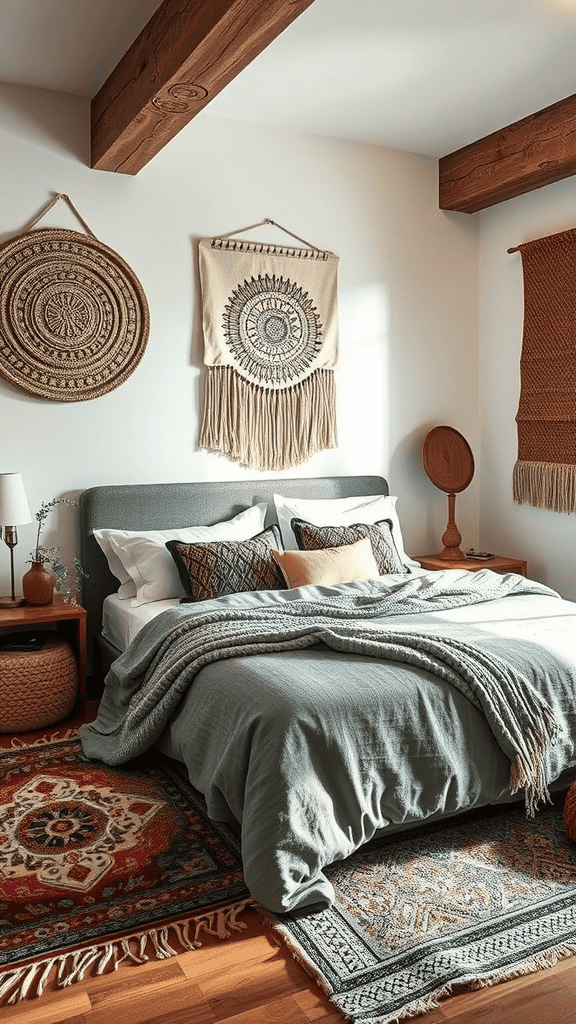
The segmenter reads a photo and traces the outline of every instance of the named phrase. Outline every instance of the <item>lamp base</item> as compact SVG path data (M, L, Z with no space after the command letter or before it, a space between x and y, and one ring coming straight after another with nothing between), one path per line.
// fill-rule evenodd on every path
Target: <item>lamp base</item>
M2 597L0 600L0 608L13 608L22 606L26 603L24 598L17 599L19 598L13 599L9 597Z

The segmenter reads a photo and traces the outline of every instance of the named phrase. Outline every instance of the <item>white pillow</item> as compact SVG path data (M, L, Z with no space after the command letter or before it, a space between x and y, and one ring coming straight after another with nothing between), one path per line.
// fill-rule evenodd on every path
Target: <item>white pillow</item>
M120 560L113 549L110 540L110 534L117 532L104 529L92 531L94 536L106 557L111 572L119 580L120 584L117 593L119 598L124 599L131 598L136 596L136 585L124 568Z
M228 541L245 541L263 531L267 508L266 503L259 503L240 513L232 519L213 525L144 532L132 531L108 531L108 540L123 568L135 585L135 594L130 603L134 607L155 601L184 596L185 592L181 582L175 562L165 546L166 541L176 539L189 543L223 540Z
M332 499L309 499L289 498L275 493L273 497L284 546L287 551L299 548L290 524L293 518L300 518L316 526L350 526L356 523L373 524L384 519L390 519L392 526L392 534L399 557L407 572L412 568L420 568L419 564L405 553L399 519L396 510L397 497L380 495L366 496L356 496Z

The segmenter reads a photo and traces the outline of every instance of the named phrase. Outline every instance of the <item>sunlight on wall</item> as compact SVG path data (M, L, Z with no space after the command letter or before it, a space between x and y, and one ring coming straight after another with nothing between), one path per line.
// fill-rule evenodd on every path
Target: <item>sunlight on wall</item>
M72 497L94 484L253 479L260 473L197 445L206 373L202 358L199 289L195 250L197 239L269 216L339 255L340 366L336 370L338 447L321 452L282 475L297 477L372 474L385 476L400 497L406 533L414 551L426 550L445 525L445 502L432 523L428 542L422 527L422 509L430 505L417 456L423 425L443 422L447 409L471 441L476 435L477 403L469 399L470 367L476 365L477 285L477 231L475 220L437 210L437 163L431 158L207 117L194 119L193 139L182 131L140 174L132 177L91 170L77 153L89 107L46 92L31 104L29 97L0 89L0 134L7 139L0 162L4 237L19 230L49 197L51 188L67 193L97 236L124 258L142 283L150 306L151 332L144 360L122 386L94 401L71 403L40 402L0 381L0 419L4 448L12 454L8 467L23 473L31 509L55 497ZM71 509L51 519L47 541L68 551L74 541ZM18 580L34 541L32 524L23 528L15 554ZM0 593L8 593L8 561L3 540L4 558L0 558ZM63 226L64 205L48 223ZM33 121L28 129L14 126L15 117ZM475 519L471 542L477 543ZM437 372L448 363L451 373Z
M346 416L346 449L343 453L346 461L345 472L384 472L389 462L390 452L389 335L390 313L390 295L384 284L376 283L341 290L339 295L340 353L338 376L338 423Z

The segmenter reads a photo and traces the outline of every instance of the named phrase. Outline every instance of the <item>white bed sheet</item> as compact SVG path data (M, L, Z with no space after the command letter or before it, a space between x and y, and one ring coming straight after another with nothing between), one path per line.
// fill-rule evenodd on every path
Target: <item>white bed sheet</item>
M125 651L142 627L162 612L179 604L179 597L149 603L136 607L132 607L130 600L120 599L116 593L106 597L103 603L102 630L104 637L112 644L121 651Z
M179 597L149 603L133 608L131 601L119 598L117 594L113 594L106 597L103 603L102 624L102 631L105 638L121 651L125 651L142 627L162 612L179 604ZM405 579L405 575L395 574L391 574L379 578L387 580L392 584ZM411 576L424 576L429 571L416 568L411 570Z
M163 601L152 601L148 604L141 604L136 608L132 608L132 602L119 598L117 594L110 594L105 600L102 606L102 633L114 646L123 651L128 647L140 629L167 608L172 608L179 603L179 597L172 597ZM404 574L393 572L379 580L386 580L390 584L394 584L406 579ZM426 575L428 569L414 568L410 570L410 575Z

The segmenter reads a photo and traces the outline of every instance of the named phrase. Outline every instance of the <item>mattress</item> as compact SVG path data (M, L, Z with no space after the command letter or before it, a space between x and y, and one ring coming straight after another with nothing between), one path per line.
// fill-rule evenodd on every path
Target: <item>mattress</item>
M178 597L149 603L133 608L130 599L120 599L116 593L106 597L103 603L102 622L102 633L109 642L120 651L124 652L143 626L149 622L162 612L181 603ZM400 581L406 577L396 574L390 574L381 578L392 584ZM427 575L427 571L420 569L412 569L410 575L414 577Z
M164 611L179 604L179 597L149 603L133 608L130 600L120 599L116 593L105 598L103 603L102 624L102 631L105 638L120 651L125 651L142 627Z

